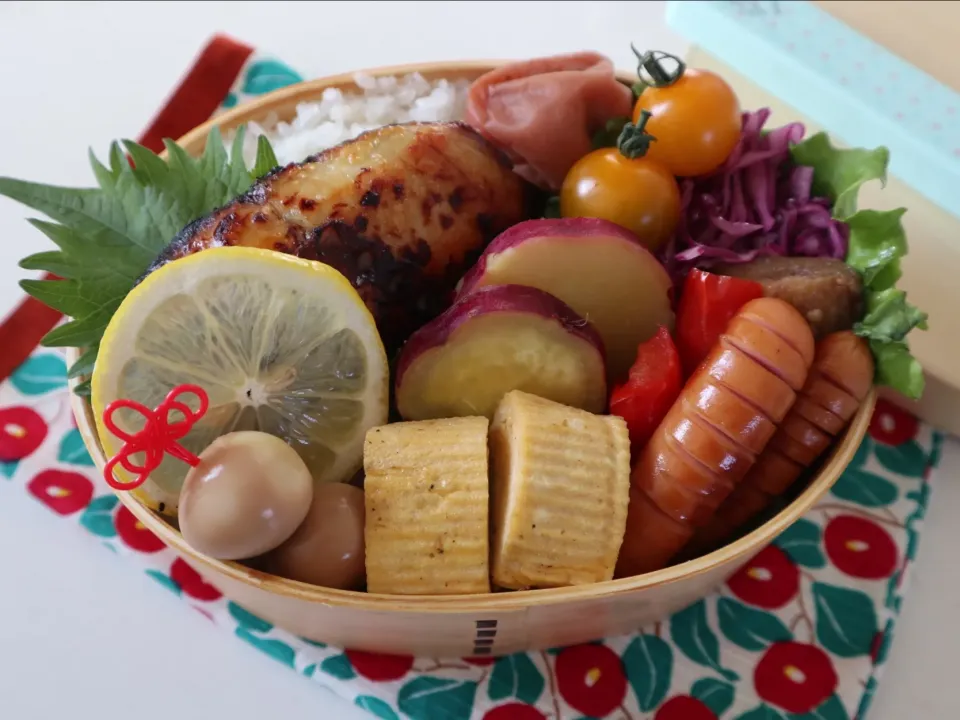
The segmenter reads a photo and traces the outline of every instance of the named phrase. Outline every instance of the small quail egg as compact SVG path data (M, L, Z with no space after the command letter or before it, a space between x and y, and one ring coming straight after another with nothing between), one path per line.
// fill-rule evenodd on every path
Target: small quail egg
M313 481L309 470L294 449L275 436L255 431L240 431L220 436L199 455L200 463L187 474L180 494L179 521L181 532L187 543L197 551L221 560L239 560L253 557L274 549L290 537L307 516L313 495Z
M365 577L364 530L365 510L363 491L354 486L340 483L327 483L316 486L308 515L292 537L262 559L262 570L287 578L324 587L347 590L362 588Z

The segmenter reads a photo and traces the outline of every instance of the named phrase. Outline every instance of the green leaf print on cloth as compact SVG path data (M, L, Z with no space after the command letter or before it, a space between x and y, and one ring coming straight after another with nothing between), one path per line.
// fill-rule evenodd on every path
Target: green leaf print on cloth
M773 643L792 639L792 634L778 617L770 613L749 607L732 598L720 597L717 603L717 610L721 631L725 637L743 649L754 651L761 651Z
M821 528L813 522L802 517L788 528L776 539L775 544L781 548L797 565L813 569L823 568L827 563L822 548L822 535Z
M78 429L73 428L62 439L59 447L58 458L60 462L71 464L89 466L95 465L85 446L81 435Z
M497 659L494 665L488 688L488 694L491 700L500 700L514 697L529 704L535 704L544 690L545 681L541 673L528 654L524 653L518 653Z
M711 668L729 680L739 680L739 675L733 671L721 667L719 657L719 645L717 637L708 624L705 600L700 601L676 613L670 618L670 628L671 638L680 650L693 662Z
M869 654L878 628L878 620L874 601L864 593L858 590L836 586L816 581L811 587L816 609L816 636L821 645L830 652L844 658L849 658Z
M856 469L847 469L837 481L831 489L831 493L837 497L870 508L885 507L895 502L898 496L898 489L896 485L888 480L872 473Z
M622 658L628 681L636 697L640 710L646 712L653 710L661 703L670 688L673 669L673 651L668 643L655 635L647 634L640 634L632 640L623 653Z
M784 716L766 704L761 705L737 716L734 720L784 720Z
M180 587L169 577L160 571L152 569L148 569L145 573L162 586L174 593L176 595L180 595L181 591Z
M878 444L875 453L877 460L887 469L902 476L919 478L923 476L928 463L928 454L913 440L909 440L901 444L893 447L886 445Z
M356 698L354 702L355 705L369 712L375 716L384 720L399 720L399 717L389 704L382 700L376 697L367 695L361 695Z
M31 356L27 361L20 365L10 378L10 382L20 393L30 396L44 394L67 386L66 369L66 363L60 355L52 353L42 353Z
M237 627L235 631L236 636L275 659L291 667L294 667L296 654L292 647L280 640L272 638L264 638L254 634L244 627Z
M832 695L818 707L804 714L788 714L789 720L850 720L849 716L840 698L836 695Z
M711 678L703 678L694 682L690 692L691 696L699 700L711 710L718 717L724 713L733 703L735 695L735 687L728 683Z
M714 715L718 717L724 714L733 703L733 699L736 693L733 685L713 678L699 678L690 689L690 696L695 698L712 710Z
M320 667L321 671L340 679L347 680L354 678L356 674L349 660L345 654L339 654L328 657L321 663Z
M285 64L276 60L260 60L250 65L246 71L242 92L253 95L264 94L295 83L301 82L304 78Z
M241 626L257 632L269 632L274 625L260 618L233 602L229 602L228 607L229 613L236 621Z
M95 498L90 502L80 518L80 523L92 533L100 537L111 538L117 535L113 512L119 501L115 495L106 495Z
M471 716L477 689L477 682L448 678L441 678L430 676L422 676L407 682L398 692L398 709L413 720L468 720Z
M873 440L867 435L862 441L858 447L856 452L850 462L848 468L860 468L864 466L873 453Z

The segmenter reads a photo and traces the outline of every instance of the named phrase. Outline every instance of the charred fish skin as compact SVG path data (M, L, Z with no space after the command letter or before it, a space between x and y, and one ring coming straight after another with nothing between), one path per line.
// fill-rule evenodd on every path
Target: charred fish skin
M513 171L508 157L468 125L457 123L407 123L383 126L296 163L274 169L234 201L187 225L149 267L147 274L169 262L209 248L234 245L265 248L327 263L348 277L373 314L388 352L392 354L412 332L447 308L456 282L497 234L532 215L536 191Z

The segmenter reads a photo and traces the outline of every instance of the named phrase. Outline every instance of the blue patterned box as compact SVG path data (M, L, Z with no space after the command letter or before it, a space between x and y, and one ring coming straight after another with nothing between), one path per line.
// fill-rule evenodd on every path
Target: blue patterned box
M834 137L844 144L868 147L886 146L891 152L890 171L932 201L960 218L960 94L807 1L673 0L667 3L667 23L688 39L825 128Z

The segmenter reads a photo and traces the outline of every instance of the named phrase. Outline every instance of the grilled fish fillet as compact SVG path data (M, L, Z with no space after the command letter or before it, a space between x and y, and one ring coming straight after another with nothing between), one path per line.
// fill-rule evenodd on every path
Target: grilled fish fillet
M445 310L456 281L496 234L527 217L529 187L512 169L504 154L463 123L410 123L380 127L304 160L272 171L236 200L185 227L149 268L148 273L171 261L211 247L234 245L267 248L326 263L340 271L353 283L376 320L388 353L393 353L412 331Z

